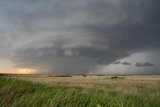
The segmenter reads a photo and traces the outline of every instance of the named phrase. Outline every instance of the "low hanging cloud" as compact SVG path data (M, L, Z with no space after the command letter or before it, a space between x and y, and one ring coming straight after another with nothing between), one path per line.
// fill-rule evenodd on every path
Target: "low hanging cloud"
M125 65L127 65L128 66L132 64L128 62L124 62L120 64Z
M129 56L134 53L141 52L147 50L160 48L160 35L159 37L160 20L159 22L160 17L159 13L160 1L158 0L111 0L64 0L15 0L13 1L7 0L3 1L0 1L0 15L1 13L0 22L0 58L6 59L11 61L17 67L27 67L37 69L42 73L73 73L78 72L83 73L87 73L94 70L98 65L104 66L112 63L118 60ZM129 63L122 63L125 65L129 65Z
M113 62L112 64L116 65L120 64L120 61L115 61L117 62Z
M155 65L148 62L145 63L136 63L135 66L138 67L148 67L153 66Z

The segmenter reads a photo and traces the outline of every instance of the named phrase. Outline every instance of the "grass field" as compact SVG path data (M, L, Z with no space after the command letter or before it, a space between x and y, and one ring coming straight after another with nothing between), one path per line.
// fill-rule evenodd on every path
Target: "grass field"
M160 107L160 75L146 75L134 76L136 75L130 76L92 76L67 76L61 75L57 76L49 75L13 75L9 76L5 75L0 75L0 106L5 107L11 107L9 106L16 107L65 107L63 106L72 107L87 107L85 106L92 107Z

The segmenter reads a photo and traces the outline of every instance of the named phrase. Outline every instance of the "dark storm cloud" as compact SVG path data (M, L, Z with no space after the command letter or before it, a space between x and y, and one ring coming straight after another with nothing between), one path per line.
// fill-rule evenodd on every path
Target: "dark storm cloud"
M133 53L150 49L159 49L160 43L159 31L160 27L160 17L159 12L160 0L120 0L72 0L13 0L15 1L6 0L4 1L0 1L0 15L1 13L0 22L1 26L0 27L0 46L1 50L0 56L4 58L8 59L15 63L15 66L20 67L28 67L35 68L43 72L88 72L94 70L94 67L101 65L106 65L128 56Z
M120 64L125 65L127 65L128 66L132 64L128 62L124 62Z
M155 65L148 62L145 63L136 63L135 66L138 67L148 67L153 66Z
M115 62L111 63L115 65L120 64L120 61L117 61Z

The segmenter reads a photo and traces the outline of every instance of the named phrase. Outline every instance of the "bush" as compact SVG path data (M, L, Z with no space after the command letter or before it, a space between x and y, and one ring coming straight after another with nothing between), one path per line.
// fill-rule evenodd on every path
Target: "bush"
M113 76L109 78L113 79L125 79L125 77Z

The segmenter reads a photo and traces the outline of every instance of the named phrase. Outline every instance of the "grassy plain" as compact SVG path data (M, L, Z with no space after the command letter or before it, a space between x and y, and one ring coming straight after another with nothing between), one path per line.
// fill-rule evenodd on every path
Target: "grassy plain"
M88 106L89 107L160 107L160 75L139 75L121 76L115 77L117 76L106 76L102 75L96 76L97 75L87 76L80 75L72 76L67 76L61 75L57 76L53 75L12 75L10 76L0 76L0 105L6 107L10 106L17 107L65 107L63 106L72 107L84 107Z

